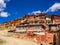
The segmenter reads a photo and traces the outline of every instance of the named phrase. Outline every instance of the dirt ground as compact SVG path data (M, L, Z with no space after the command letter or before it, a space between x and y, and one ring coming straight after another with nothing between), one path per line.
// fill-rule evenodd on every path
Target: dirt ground
M0 33L0 39L1 39L5 41L5 43L0 44L1 45L36 45L38 44L34 42L29 40L24 39L16 38L6 36L2 36L7 34L8 33L4 31L0 31L1 35Z

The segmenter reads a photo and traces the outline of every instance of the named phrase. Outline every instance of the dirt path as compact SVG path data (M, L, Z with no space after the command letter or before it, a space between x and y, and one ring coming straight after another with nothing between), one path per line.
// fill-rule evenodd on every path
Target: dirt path
M0 39L2 39L6 41L7 42L2 45L38 45L36 43L28 40L21 39L10 37L8 37L0 36Z

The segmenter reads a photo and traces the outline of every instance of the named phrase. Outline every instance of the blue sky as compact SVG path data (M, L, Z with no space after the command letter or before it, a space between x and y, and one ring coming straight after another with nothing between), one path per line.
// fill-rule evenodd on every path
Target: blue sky
M41 13L54 14L60 14L60 0L1 0L0 3L0 24L2 24L4 22L8 22L12 20L14 20L18 18L20 18L24 16L24 14L30 14L35 13L33 14L37 13Z

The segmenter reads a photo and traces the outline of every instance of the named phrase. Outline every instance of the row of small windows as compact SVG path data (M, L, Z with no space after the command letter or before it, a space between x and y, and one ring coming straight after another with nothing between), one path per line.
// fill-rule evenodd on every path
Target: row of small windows
M31 29L32 30L37 30L42 28L43 29L41 26L30 26L26 27L18 27L19 30L25 30L23 29L27 30Z

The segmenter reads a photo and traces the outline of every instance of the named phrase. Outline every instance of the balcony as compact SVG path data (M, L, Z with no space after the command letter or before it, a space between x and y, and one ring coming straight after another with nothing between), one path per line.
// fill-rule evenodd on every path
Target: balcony
M40 27L40 24L39 26L37 25L31 27L30 25L28 26L24 27L26 26L22 27L23 26L16 27L16 32L22 32L31 31L35 32L36 31L43 31L41 32L45 31L45 28L44 27Z
M55 32L59 30L58 24L49 24L49 31Z

